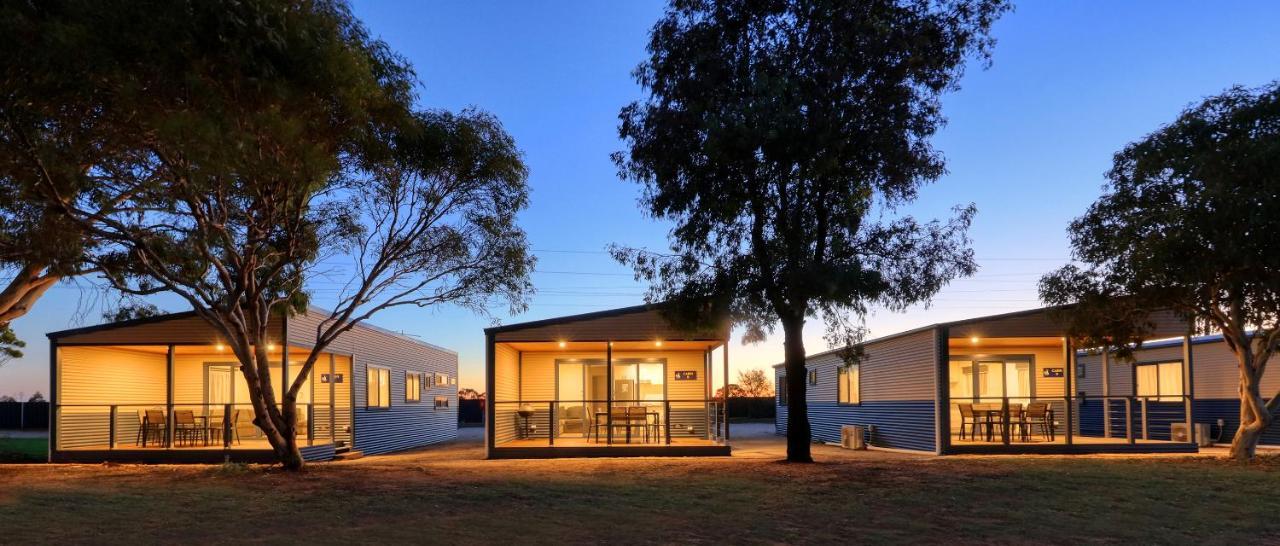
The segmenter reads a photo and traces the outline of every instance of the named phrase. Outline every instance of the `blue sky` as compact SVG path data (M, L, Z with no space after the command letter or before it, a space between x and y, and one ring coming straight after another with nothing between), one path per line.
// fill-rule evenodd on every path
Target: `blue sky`
M908 212L926 218L947 214L952 205L975 202L979 212L971 233L982 270L974 278L957 281L939 294L932 306L901 313L875 312L867 320L874 336L947 320L1036 307L1035 279L1068 259L1065 226L1097 197L1113 152L1170 120L1187 104L1236 84L1255 86L1280 78L1280 2L1109 1L1023 2L996 25L994 65L988 70L971 67L958 91L943 101L950 123L934 141L947 158L949 174L925 189ZM496 308L494 317L481 317L456 309L396 309L377 316L373 322L459 351L462 386L482 386L483 328L495 320L509 323L639 304L644 288L602 251L610 243L662 247L668 226L645 217L636 204L639 186L618 180L608 154L621 148L616 133L618 108L642 95L629 73L643 57L647 31L663 9L662 2L403 2L373 0L354 3L354 10L369 28L414 64L422 81L422 107L457 109L473 106L497 114L523 151L531 172L532 205L521 217L540 262L533 281L539 292L527 313L513 318ZM0 395L48 389L48 358L45 332L100 322L100 294L68 284L53 289L31 314L14 322L18 333L31 344L25 357L0 367ZM783 358L777 335L764 344L731 349L733 368L768 367ZM805 340L810 353L825 349L821 324L810 324ZM169 312L186 308L170 297L155 300Z

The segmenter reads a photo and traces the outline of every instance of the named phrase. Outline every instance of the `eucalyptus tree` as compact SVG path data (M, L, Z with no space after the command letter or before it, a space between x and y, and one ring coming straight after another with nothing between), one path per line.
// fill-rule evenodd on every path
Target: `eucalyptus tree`
M1280 226L1280 128L1280 82L1254 90L1235 87L1185 109L1176 120L1115 153L1104 193L1069 229L1074 257L1081 265L1068 265L1042 278L1040 285L1041 298L1052 304L1077 303L1063 315L1074 335L1127 359L1152 329L1152 313L1169 309L1190 321L1198 332L1219 332L1236 360L1239 373L1240 425L1231 443L1231 456L1240 461L1252 459L1261 436L1280 410L1280 392L1262 393L1262 378L1280 343L1280 257L1272 240Z
M854 360L864 331L859 322L873 305L898 310L927 301L950 280L976 271L966 232L975 208L961 205L949 220L921 222L901 210L916 199L920 188L945 174L943 157L929 142L943 122L940 96L955 89L969 59L990 62L990 26L1009 6L1002 0L876 0L857 2L826 0L673 0L650 34L647 59L634 72L649 97L623 108L619 132L630 148L613 156L622 176L643 184L642 206L652 216L673 222L668 253L614 246L615 257L634 266L638 276L652 281L649 297L672 302L668 314L674 321L696 323L700 317L722 317L746 328L745 341L759 341L780 322L784 334L788 397L788 461L810 461L811 430L806 410L804 325L815 316L826 322L828 344L849 347L845 358Z
M126 169L135 179L146 178L116 205L103 211L92 193L64 194L52 180L37 180L36 193L95 244L90 262L114 288L128 295L176 293L216 330L239 361L254 411L254 421L287 469L300 469L297 398L320 354L339 336L379 312L392 307L453 304L485 313L498 300L519 311L525 303L533 261L515 217L527 205L526 168L513 140L493 116L474 110L456 112L417 109L413 68L384 43L371 37L342 1L269 0L149 2L65 2L38 3L29 8L34 36L74 36L91 55L106 57L118 69L99 73L93 87L103 106L138 138ZM271 374L271 345L285 343L271 327L279 317L306 311L321 279L333 308L317 325L296 375L281 393Z

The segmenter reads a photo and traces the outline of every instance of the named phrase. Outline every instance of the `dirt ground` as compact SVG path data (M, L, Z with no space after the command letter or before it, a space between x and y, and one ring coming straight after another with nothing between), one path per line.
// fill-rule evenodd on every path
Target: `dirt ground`
M1212 457L934 457L881 452L852 452L815 445L815 465L779 463L783 443L764 428L740 427L734 457L483 461L478 429L464 429L461 441L410 452L312 466L299 475L259 466L0 465L0 543L211 543L466 542L523 544L580 543L938 543L1280 543L1279 503L1273 495L1280 482L1280 461L1270 458L1245 468Z

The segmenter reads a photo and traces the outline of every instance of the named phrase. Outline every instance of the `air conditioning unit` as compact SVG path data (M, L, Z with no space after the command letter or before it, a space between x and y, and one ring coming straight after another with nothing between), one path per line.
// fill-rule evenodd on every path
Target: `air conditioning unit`
M858 425L843 425L841 428L841 446L847 449L861 450L866 449L865 436L865 427Z
M1193 427L1194 437L1189 431L1186 423L1171 423L1171 440L1175 442L1196 443L1201 447L1209 447L1213 445L1213 441L1210 430L1210 425L1205 423L1195 423Z

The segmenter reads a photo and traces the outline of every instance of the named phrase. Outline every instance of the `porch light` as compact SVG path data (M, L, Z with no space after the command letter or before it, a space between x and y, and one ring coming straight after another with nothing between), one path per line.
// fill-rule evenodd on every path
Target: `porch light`
M276 347L274 343L268 343L267 346L267 350L270 351L274 351Z
M560 341L559 340L558 345L561 348L565 348L566 346L566 342L564 341Z
M654 342L656 347L661 347L663 346L663 342L661 340L658 340Z
M217 343L215 346L215 350L218 352L222 352L225 350L225 346L221 343Z
M975 345L979 344L979 337L977 336L973 336L969 339L973 345Z

